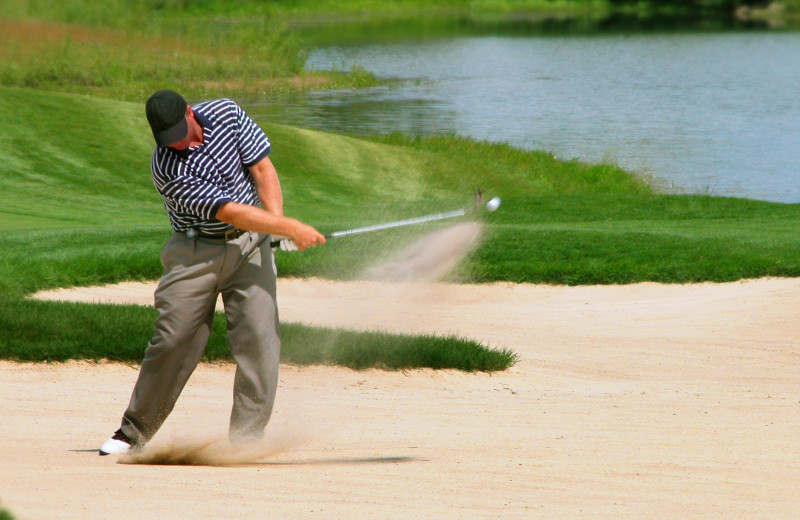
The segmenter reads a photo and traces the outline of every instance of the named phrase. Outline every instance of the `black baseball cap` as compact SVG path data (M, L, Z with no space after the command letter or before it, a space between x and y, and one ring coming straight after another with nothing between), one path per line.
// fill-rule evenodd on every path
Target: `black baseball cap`
M183 97L171 90L162 90L155 92L146 102L146 115L158 147L165 147L183 139L188 135L188 127L185 117L187 104Z

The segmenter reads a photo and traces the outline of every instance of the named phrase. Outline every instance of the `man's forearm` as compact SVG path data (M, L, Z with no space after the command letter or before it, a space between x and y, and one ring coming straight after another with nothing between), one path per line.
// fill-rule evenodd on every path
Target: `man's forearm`
M266 157L250 168L251 174L255 181L258 195L262 205L265 210L275 215L283 216L283 204L281 188L278 176L273 164L269 158Z
M296 230L300 222L295 219L278 215L271 211L253 206L232 202L228 202L221 207L217 213L216 218L240 229L262 233L284 236L291 236Z
M231 202L227 202L221 206L217 213L216 218L240 229L262 233L290 237L300 251L318 244L325 244L326 238L314 228L295 219L272 213L262 208Z

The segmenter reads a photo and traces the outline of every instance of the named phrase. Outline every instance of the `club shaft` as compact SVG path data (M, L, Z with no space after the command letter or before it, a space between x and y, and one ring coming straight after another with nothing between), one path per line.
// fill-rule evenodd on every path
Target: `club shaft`
M447 212L434 214L408 219L357 228L333 232L325 235L326 238L333 238L376 231L406 226L428 222L463 216L466 214L465 209L460 209ZM272 247L277 247L281 242L278 240L271 242Z
M391 222L369 226L334 232L324 236L331 238L388 229L444 219L457 217L466 215L464 209L460 209L449 212L435 214L414 218Z

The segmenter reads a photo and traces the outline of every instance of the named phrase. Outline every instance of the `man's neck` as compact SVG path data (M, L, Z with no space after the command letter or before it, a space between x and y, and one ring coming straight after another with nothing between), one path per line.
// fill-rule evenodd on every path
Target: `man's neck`
M202 145L204 142L203 128L199 122L196 117L192 117L192 124L190 124L189 133L190 138L189 147L193 147L195 146Z

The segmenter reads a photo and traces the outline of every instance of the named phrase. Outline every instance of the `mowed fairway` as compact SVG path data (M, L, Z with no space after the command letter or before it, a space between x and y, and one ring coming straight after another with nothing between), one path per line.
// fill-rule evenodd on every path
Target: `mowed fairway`
M509 345L522 356L519 365L502 373L352 371L340 368L283 366L275 416L268 429L269 440L262 453L228 467L124 465L91 452L115 426L137 374L135 366L75 362L53 365L0 363L0 389L4 405L0 438L1 482L4 504L22 519L215 518L568 518L792 518L797 511L800 476L797 351L796 318L800 279L767 279L725 284L568 287L525 285L387 285L378 283L283 280L279 289L284 319L311 324L410 332L455 332L496 345ZM162 456L225 437L233 366L201 364L152 447ZM59 298L147 303L153 286L142 284L97 291L61 292Z

